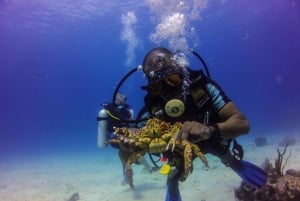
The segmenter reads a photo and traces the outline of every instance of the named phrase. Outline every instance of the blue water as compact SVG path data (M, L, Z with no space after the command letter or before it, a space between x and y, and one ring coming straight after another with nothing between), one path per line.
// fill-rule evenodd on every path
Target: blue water
M182 1L181 8L173 6L180 1L166 1L165 6L155 7L155 1L128 1L114 0L110 1L82 0L71 1L33 0L24 1L12 0L0 0L0 145L1 157L13 155L94 151L98 149L96 145L97 125L96 117L102 102L111 101L113 92L121 78L130 70L141 63L146 52L159 44L170 48L174 47L168 43L170 38L163 38L159 41L155 41L149 37L156 31L156 27L164 16L169 16L176 12L185 16L185 32L180 36L186 39L186 46L193 48L204 57L210 69L212 77L221 84L226 93L231 97L250 120L253 134L271 135L276 132L284 135L299 132L300 112L300 47L300 6L298 1L288 0L230 0L202 1L202 7L195 8L201 17L195 19L190 17L193 7L191 1ZM137 110L142 106L144 93L139 86L146 83L141 73L136 73L122 86L121 91L127 95L130 104ZM202 65L194 58L191 58L194 70ZM136 21L131 23L127 20Z

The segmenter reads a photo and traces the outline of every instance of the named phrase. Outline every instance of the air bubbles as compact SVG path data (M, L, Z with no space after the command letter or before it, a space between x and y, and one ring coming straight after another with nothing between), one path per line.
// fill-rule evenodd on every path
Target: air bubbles
M160 23L157 25L154 33L150 35L150 40L158 44L160 44L164 42L164 41L168 41L168 46L172 49L177 49L179 44L182 46L187 47L187 42L185 38L186 30L186 22L185 15L181 13L173 13L173 14L163 17Z
M151 41L158 45L166 46L173 51L175 51L189 48L189 45L197 45L198 40L197 32L195 28L190 25L192 20L201 20L200 14L203 10L207 8L208 0L195 0L191 1L185 0L146 0L147 3L151 9L152 13L154 14L155 22L158 22L155 27L155 32L151 33L149 37Z
M177 65L180 67L185 67L189 66L189 62L185 54L184 54L180 52L177 53L171 58L175 60Z
M121 20L123 27L123 29L121 33L121 40L123 40L126 44L127 45L126 52L126 60L125 65L128 66L132 66L136 58L135 51L140 41L135 32L134 27L138 21L134 11L131 11L121 16Z

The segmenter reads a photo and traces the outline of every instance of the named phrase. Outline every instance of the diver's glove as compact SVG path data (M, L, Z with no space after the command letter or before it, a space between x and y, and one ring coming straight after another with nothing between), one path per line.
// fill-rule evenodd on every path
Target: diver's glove
M187 121L185 122L184 122L180 132L180 135L181 139L187 139L191 142L196 143L203 140L206 140L212 137L216 132L216 127L214 126L207 126L201 123L194 121Z

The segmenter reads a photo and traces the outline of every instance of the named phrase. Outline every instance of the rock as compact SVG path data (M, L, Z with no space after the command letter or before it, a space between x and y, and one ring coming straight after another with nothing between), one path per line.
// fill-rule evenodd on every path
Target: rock
M287 136L281 140L278 145L280 146L293 145L296 143L296 139L295 136Z
M286 171L287 176L288 175L295 176L296 177L300 177L300 171L299 170L289 169Z
M258 147L261 147L267 145L267 141L266 137L256 137L254 141L255 141L255 145Z
M75 193L66 201L78 201L80 199L79 194L80 193Z
M273 171L268 174L268 180L265 186L261 188L253 188L242 182L239 188L235 189L235 194L236 198L240 201L300 201L300 177L287 174L283 176L281 176L271 173L275 171ZM293 174L297 174L300 172L293 170L287 171Z

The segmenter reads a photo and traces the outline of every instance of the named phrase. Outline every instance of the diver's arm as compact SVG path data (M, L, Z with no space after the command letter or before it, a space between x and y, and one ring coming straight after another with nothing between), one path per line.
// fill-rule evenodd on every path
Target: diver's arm
M218 111L218 115L219 117L217 122L215 122L215 127L209 127L211 131L210 135L219 135L223 138L234 138L241 135L249 132L250 128L249 123L245 116L241 113L237 106L228 98L220 86L214 80L210 80L206 86L206 88L213 102L214 111Z
M219 113L220 122L216 124L219 129L220 135L223 138L234 138L243 134L249 133L250 127L249 123L247 119L240 111L235 104L231 101L230 101L222 107Z
M101 148L105 147L106 145L105 146L105 142L107 139L107 130L108 130L107 128L108 124L107 120L103 119L105 120L102 120L98 121L98 135L97 146ZM99 111L98 116L98 117L103 118L107 118L108 116L108 115L105 109L103 109Z
M178 134L179 139L188 139L192 142L196 143L202 140L207 140L215 136L219 136L222 138L234 138L240 135L248 133L250 128L248 121L242 113L238 109L233 102L229 101L220 109L219 114L219 121L212 125L205 125L199 122L195 121L188 121L184 122L180 131Z

